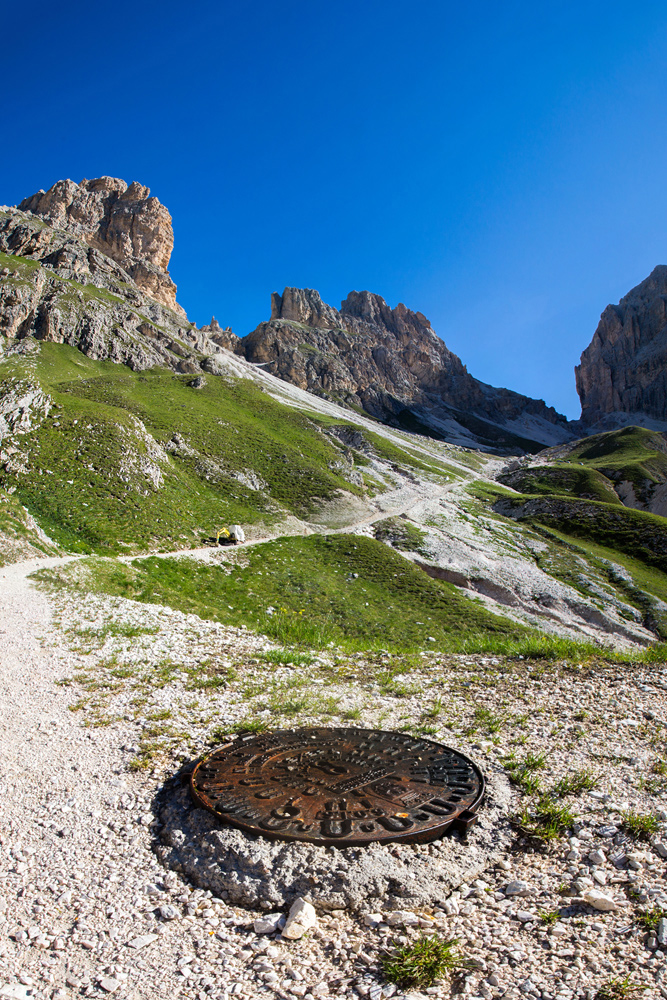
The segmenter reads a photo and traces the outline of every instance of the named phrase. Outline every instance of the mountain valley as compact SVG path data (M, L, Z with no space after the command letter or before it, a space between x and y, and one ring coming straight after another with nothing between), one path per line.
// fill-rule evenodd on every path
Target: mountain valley
M0 571L3 791L1 806L8 906L0 905L0 995L25 1000L110 995L134 1000L174 995L201 1000L446 997L600 1000L616 975L639 977L647 998L667 996L663 948L667 946L665 703L667 642L667 419L664 412L665 266L605 313L576 373L584 412L571 422L544 402L476 381L420 313L355 290L334 310L314 290L289 288L272 296L270 319L242 338L213 321L199 328L186 318L167 268L174 240L169 213L144 186L104 177L55 185L0 211ZM489 821L455 844L469 868L426 899L421 874L442 865L442 843L374 847L361 890L331 904L330 884L351 879L360 850L312 847L305 873L291 847L260 839L225 882L213 822L192 807L180 784L190 762L232 737L303 726L382 728L459 745L484 767L497 842L489 849ZM467 964L423 993L388 982L384 957L393 933L408 944L435 933L458 941ZM311 933L291 942L279 932L292 871L309 882L317 916ZM218 545L218 531L237 523L245 541ZM242 857L235 841L224 857Z

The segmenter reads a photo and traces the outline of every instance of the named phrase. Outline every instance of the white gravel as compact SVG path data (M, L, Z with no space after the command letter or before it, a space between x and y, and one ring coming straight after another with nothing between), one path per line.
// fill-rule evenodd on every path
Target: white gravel
M648 934L636 918L649 907L666 907L667 782L657 762L666 754L664 665L648 668L593 665L581 670L548 667L546 672L478 657L429 657L400 679L411 689L398 694L382 689L361 659L358 674L326 671L326 658L308 668L321 688L360 708L358 724L394 727L422 720L424 707L440 696L444 710L433 724L439 738L475 756L483 766L497 765L507 753L546 752L543 785L585 766L597 775L597 788L568 802L577 816L571 835L543 851L519 841L491 868L431 909L398 911L376 899L366 914L319 912L317 926L297 941L282 940L278 915L271 933L256 933L254 921L267 914L233 907L162 866L154 852L160 840L151 803L181 758L205 746L207 736L222 715L231 725L249 711L240 693L244 683L267 677L267 666L256 662L264 639L157 608L93 597L47 596L27 582L25 565L0 568L1 751L0 778L0 996L49 998L114 996L123 998L206 997L389 997L398 993L383 980L377 961L384 944L435 931L454 938L473 966L457 984L446 979L428 994L446 998L455 990L472 997L590 998L614 976L647 986L644 997L667 996L663 942L667 943L667 924ZM140 665L148 684L166 658L194 664L214 655L234 662L240 679L223 690L188 692L187 675L173 671L144 708L131 702L146 691L122 665ZM146 734L155 704L173 712L186 736L163 737L165 756L152 759L151 769L133 772L128 768ZM111 634L90 651L74 652L85 640L65 632L72 624L84 625L94 616L157 629L134 638ZM651 842L631 842L621 830L621 811L629 808L658 815L661 824ZM79 667L100 681L97 690L63 682ZM68 710L83 697L94 699L78 713ZM597 908L585 902L605 896L612 904ZM102 686L113 677L115 689Z

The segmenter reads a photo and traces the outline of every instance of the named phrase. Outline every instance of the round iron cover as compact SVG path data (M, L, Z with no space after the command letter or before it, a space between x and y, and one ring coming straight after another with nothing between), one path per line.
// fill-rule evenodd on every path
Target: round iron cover
M306 728L240 737L220 747L196 765L191 777L191 790L196 802L226 822L262 836L324 844L361 845L372 842L427 841L439 837L454 821L466 828L473 822L484 793L484 776L475 763L457 751L429 740L401 733L351 728Z

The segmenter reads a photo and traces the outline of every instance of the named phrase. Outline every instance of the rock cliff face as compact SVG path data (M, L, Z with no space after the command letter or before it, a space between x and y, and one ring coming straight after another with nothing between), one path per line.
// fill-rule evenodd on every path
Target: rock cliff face
M62 230L79 237L120 264L141 290L169 308L181 308L176 306L176 288L167 271L173 247L173 231L169 211L154 197L150 197L150 189L135 182L129 185L117 178L103 177L77 183L70 180L60 180L46 192L40 191L22 201L18 207L21 211L39 216L55 229Z
M84 224L67 215L66 199L56 198L58 227L48 225L40 215L13 208L0 207L0 355L6 351L19 350L33 337L38 340L69 344L93 358L127 364L136 371L161 364L186 373L215 370L222 343L232 342L233 335L217 325L199 330L188 321L182 309L165 305L164 296L153 295L155 285L138 280L147 275L169 277L154 268L151 259L166 263L166 248L158 249L156 242L139 233L140 226L127 223L126 236L134 252L144 252L146 261L131 256L120 263L106 250L92 244L103 244L101 223L93 230L93 208ZM119 210L115 219L113 240L119 256L122 239ZM40 206L47 215L47 203Z
M324 303L315 290L290 288L272 296L271 318L242 340L215 320L198 330L175 301L176 288L167 271L174 238L169 213L142 185L104 176L76 184L67 179L33 195L14 208L0 207L0 352L18 350L32 338L68 344L95 358L127 364L136 370L164 364L180 372L220 374L236 363L227 352L231 352L306 390L410 430L441 437L456 444L508 452L531 451L573 439L573 427L544 402L478 382L435 333L426 317L400 304L392 309L378 294L352 291L338 310Z
M493 388L473 378L462 363L435 333L426 317L400 304L392 310L378 294L352 291L337 310L323 302L318 292L310 289L286 288L282 295L272 294L271 318L241 341L236 349L252 362L265 364L268 371L307 390L364 410L376 417L411 429L425 431L464 445L483 444L488 447L537 450L540 445L560 443L574 437L566 419L542 401L529 398L509 390Z
M595 430L610 429L629 424L638 424L658 430L667 430L667 266L661 265L655 268L647 279L634 288L616 305L609 305L604 311L590 345L581 355L581 364L575 369L577 386L582 406L582 423Z

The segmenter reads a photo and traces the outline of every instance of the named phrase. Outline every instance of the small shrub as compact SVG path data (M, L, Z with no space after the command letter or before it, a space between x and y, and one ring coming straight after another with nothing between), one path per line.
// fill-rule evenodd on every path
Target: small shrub
M444 940L436 935L430 937L422 936L413 943L401 947L393 954L382 958L381 963L385 977L402 989L414 988L418 989L430 987L440 978L449 972L467 967L467 963L455 949L456 939Z

